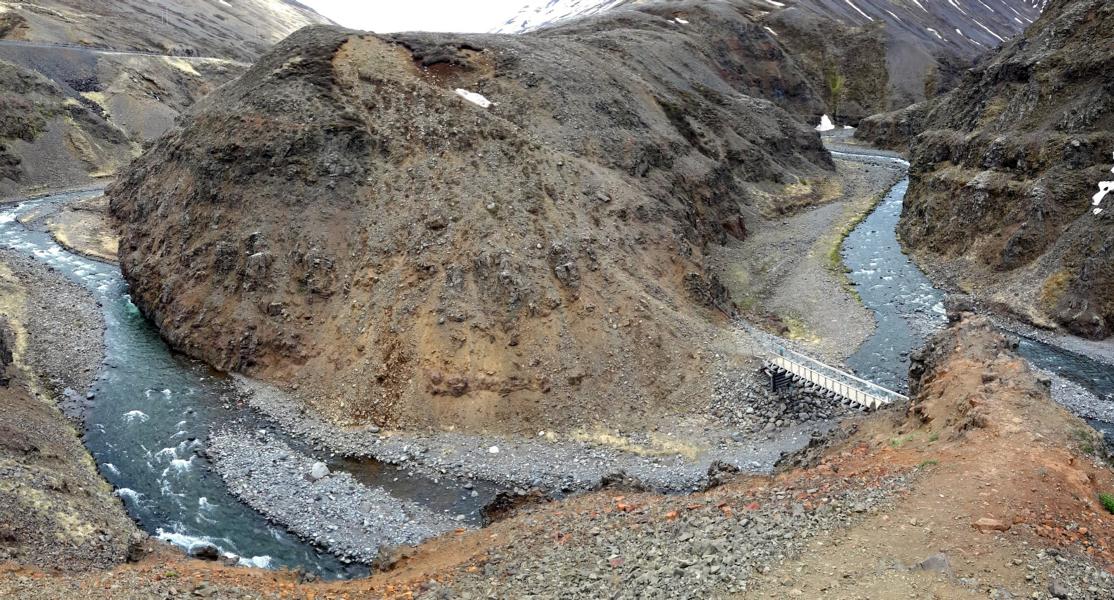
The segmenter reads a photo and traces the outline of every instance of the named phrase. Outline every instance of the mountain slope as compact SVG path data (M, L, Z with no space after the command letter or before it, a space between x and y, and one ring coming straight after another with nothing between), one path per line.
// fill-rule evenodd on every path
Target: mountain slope
M38 0L34 3L0 1L0 39L75 45L104 49L141 51L159 54L214 57L250 62L271 46L300 27L330 22L305 6L290 0L238 0L234 3L221 0L115 0L108 2L97 0Z
M976 57L1017 34L1038 17L1046 0L943 0L930 2L917 0L728 0L728 4L764 20L798 61L807 61L814 75L811 85L825 93L829 111L854 122L871 113L900 108L949 89ZM643 0L549 0L532 2L495 31L506 33L516 33L553 25L603 11L653 7L657 11L674 10L682 13L692 2L650 2ZM874 45L863 45L863 38L877 37L886 57L884 78L872 72L871 63L877 63L879 53ZM828 90L839 80L862 91L847 90L845 98Z
M1114 211L1094 205L1102 181L1109 181L1114 145L1114 5L1100 0L1054 0L1038 22L967 76L960 87L938 101L918 108L921 134L911 142L912 178L900 227L903 240L923 257L939 262L956 283L1039 323L1058 322L1078 334L1101 338L1114 333Z
M570 30L513 36L414 34L384 37L329 28L302 29L242 76L198 104L187 121L132 165L108 194L122 231L121 262L137 303L176 347L218 366L289 385L319 411L339 422L475 430L530 431L601 423L638 425L650 417L687 411L703 402L697 374L715 359L706 350L720 311L732 312L721 285L703 269L704 246L746 233L745 211L772 209L787 184L804 191L828 177L833 167L815 132L772 104L748 95L751 79L729 77L725 61L747 62L747 54L724 54L709 30L736 31L755 48L769 42L768 32L736 13L709 4L700 15L708 31L695 32L658 15L637 12L612 15ZM743 351L736 342L723 351L732 357Z
M82 0L52 0L38 3L0 2L0 76L5 84L0 90L0 115L20 127L0 129L0 198L11 198L48 189L90 185L127 164L146 144L166 131L182 111L215 88L242 73L251 59L295 28L324 19L295 3L275 0L254 0L232 4L218 0L154 3L145 1L97 2Z

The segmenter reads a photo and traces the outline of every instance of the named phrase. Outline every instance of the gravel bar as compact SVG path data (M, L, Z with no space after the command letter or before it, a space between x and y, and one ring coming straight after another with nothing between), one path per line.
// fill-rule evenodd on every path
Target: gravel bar
M723 471L770 473L782 456L802 448L834 427L833 422L821 420L802 422L779 419L759 435L744 435L734 429L700 431L710 447L694 459L677 454L647 456L574 440L476 435L448 432L429 434L406 432L380 433L377 427L343 430L313 416L301 403L275 387L239 376L235 378L238 390L250 406L276 423L284 432L323 450L354 458L368 458L405 467L408 471L432 477L454 476L465 480L480 479L523 493L528 489L549 493L567 493L597 489L607 482L619 482L634 487L666 492L686 492L705 488L716 482L717 474Z
M342 560L373 564L384 550L399 546L410 546L462 526L457 521L413 503L399 500L381 488L372 488L359 483L349 473L324 471L324 477L314 478L315 460L293 450L274 436L261 436L246 430L223 430L212 434L209 439L208 454L215 470L223 479L231 492L254 509L307 541L314 543L339 556Z

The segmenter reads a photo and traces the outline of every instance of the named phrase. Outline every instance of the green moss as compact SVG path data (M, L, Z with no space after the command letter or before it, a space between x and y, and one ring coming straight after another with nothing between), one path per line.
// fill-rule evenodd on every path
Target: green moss
M1098 497L1100 502L1105 509L1110 513L1114 514L1114 495L1107 493L1100 493Z
M841 252L842 246L846 239L874 210L882 201L885 197L887 192L880 192L873 198L864 210L854 216L844 224L837 234L833 243L828 250L827 263L828 269L837 275L846 291L861 303L862 299L853 283L848 276L850 270L843 261Z

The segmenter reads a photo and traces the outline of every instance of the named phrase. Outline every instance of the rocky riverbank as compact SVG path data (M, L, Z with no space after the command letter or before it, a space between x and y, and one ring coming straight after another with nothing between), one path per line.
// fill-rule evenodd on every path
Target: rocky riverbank
M458 521L414 503L401 501L382 489L364 486L346 472L330 472L325 465L294 450L273 435L241 430L226 430L210 436L207 452L217 473L222 477L232 493L256 510L304 539L328 550L345 560L371 564L381 558L380 552L387 548L412 545L460 527Z
M730 242L712 250L714 270L749 320L768 323L783 335L801 344L806 352L832 362L842 362L874 332L874 315L857 297L842 271L839 252L844 235L872 209L879 197L903 176L903 170L888 159L868 156L838 157L834 160L840 181L821 191L809 202L785 212L752 217L749 235L743 240ZM843 138L826 138L824 143L831 149L848 149L836 140Z
M49 396L73 423L80 424L85 408L92 399L88 393L99 371L104 354L104 318L97 301L92 294L53 269L17 251L0 249L0 268L6 269L9 282L19 289L0 302L7 310L15 310L14 302L21 298L20 317L27 335L19 341L25 349L25 359L30 370L43 385L38 391Z
M802 396L771 397L750 372L723 374L713 409L726 418L718 424L704 417L667 424L639 433L584 432L580 435L562 436L540 431L538 437L484 436L451 432L426 433L385 431L372 427L341 429L314 416L295 399L272 386L244 378L236 378L242 399L293 437L306 441L318 449L348 457L367 458L405 467L407 471L433 477L454 477L466 482L478 478L522 494L532 490L545 494L578 492L618 483L634 488L667 491L693 491L713 484L724 471L770 472L785 454L800 449L832 427L831 418L844 414L839 403L821 404L818 399ZM727 426L733 419L737 427Z
M97 372L103 353L103 319L90 294L58 273L16 252L0 249L0 407L0 548L0 563L12 561L48 569L106 568L141 556L146 538L132 524L110 486L102 479L73 426L81 414L86 392ZM59 410L65 408L70 421Z

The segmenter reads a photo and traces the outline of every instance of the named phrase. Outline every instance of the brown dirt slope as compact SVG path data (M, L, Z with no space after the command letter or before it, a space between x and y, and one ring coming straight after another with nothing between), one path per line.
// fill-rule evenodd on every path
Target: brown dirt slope
M722 287L702 269L703 246L746 233L742 210L788 184L824 179L833 167L816 134L730 76L734 57L719 55L705 33L689 34L657 15L631 12L587 30L516 36L409 35L383 38L330 28L306 29L288 39L241 78L198 104L185 126L162 139L109 190L111 210L122 226L121 261L138 303L174 345L217 366L288 384L336 420L396 425L534 430L567 425L570 419L635 421L647 412L682 411L697 399L682 392L709 359L699 348L718 309L731 312ZM766 45L768 33L729 11L717 23L736 32L738 44ZM455 88L478 92L497 104L486 110L457 96Z
M919 123L924 132L912 142L911 182L900 227L902 241L960 286L1039 324L1059 324L1079 335L1101 339L1114 333L1114 213L1109 198L1099 214L1091 202L1102 181L1110 181L1114 147L1114 49L1110 33L1114 28L1114 4L1095 0L1055 0L1029 30L970 73L961 86L936 103L896 118Z

